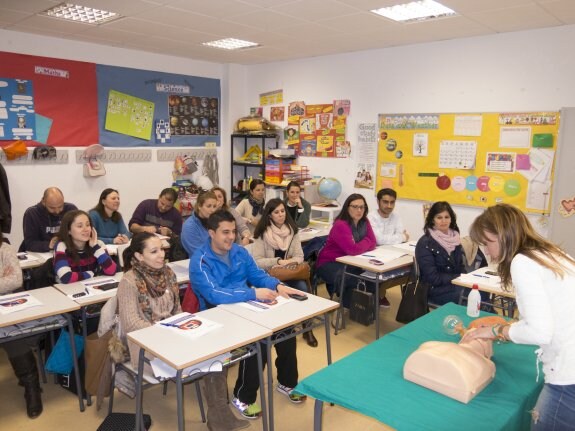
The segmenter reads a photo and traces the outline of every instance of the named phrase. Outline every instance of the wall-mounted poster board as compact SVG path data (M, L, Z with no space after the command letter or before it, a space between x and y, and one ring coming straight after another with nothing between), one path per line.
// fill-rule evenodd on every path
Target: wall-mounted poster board
M379 114L379 139L377 177L377 188L390 187L396 189L401 198L431 201L447 201L454 204L485 207L499 203L510 203L529 213L548 213L551 200L551 186L553 178L553 168L559 125L559 112L520 112L522 113Z

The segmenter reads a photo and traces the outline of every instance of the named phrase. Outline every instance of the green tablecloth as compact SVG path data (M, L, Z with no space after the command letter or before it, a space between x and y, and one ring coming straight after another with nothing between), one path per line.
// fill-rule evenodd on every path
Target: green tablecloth
M466 326L472 319L468 318L464 307L454 304L448 304L391 333L301 381L296 390L313 398L339 405L374 418L400 431L409 430L529 430L530 411L533 407L543 384L543 374L536 383L536 365L535 346L517 345L512 343L494 344L493 360L496 366L496 375L492 383L468 404L464 404L403 379L403 365L408 356L424 342L432 340L457 342L460 338L443 333L442 322L446 315L455 314L462 317Z

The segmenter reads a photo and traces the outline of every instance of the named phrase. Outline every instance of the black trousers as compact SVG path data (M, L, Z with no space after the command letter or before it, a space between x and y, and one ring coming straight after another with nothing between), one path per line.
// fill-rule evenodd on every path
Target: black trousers
M332 262L328 262L316 269L316 273L325 281L328 292L332 297L335 294L339 295L340 284L344 269L345 264L334 261ZM343 304L345 308L349 308L351 300L351 295L352 291L357 285L358 280L352 277L346 277L345 282L343 296ZM357 274L364 272L364 270L360 268L348 265L347 272ZM374 291L373 283L366 283L367 289L369 291Z
M298 384L298 372L296 348L296 337L292 338L275 344L277 356L275 363L277 371L277 380L280 384L293 388ZM257 362L257 356L255 355L240 362L239 367L238 376L233 393L240 401L247 404L251 404L255 402L259 388L259 382ZM260 343L262 351L262 360L264 368L268 360L266 353L266 344ZM291 333L291 328L273 335L272 339L279 339L284 336Z

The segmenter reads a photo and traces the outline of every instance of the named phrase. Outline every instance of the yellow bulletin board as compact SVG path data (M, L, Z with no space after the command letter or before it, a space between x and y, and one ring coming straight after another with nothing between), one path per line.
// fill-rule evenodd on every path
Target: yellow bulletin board
M377 188L390 187L397 191L400 198L433 201L447 201L452 204L485 207L500 203L509 203L529 213L548 213L551 200L551 186L553 178L553 163L556 151L559 126L559 112L520 112L522 113L380 114L377 175Z

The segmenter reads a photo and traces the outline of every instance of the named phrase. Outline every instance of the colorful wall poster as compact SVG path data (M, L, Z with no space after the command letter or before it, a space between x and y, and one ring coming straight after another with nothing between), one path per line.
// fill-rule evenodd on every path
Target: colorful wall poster
M168 100L170 120L170 126L171 134L175 136L183 136L204 135L215 136L219 134L219 108L218 110L219 103L217 98L201 96L193 96L170 95Z
M116 91L111 90L109 94L105 126L107 130L146 140L150 140L154 113L154 103L149 101Z
M25 140L29 141L35 139L35 114L34 105L33 84L31 81L23 79L6 79L0 78L0 140Z

